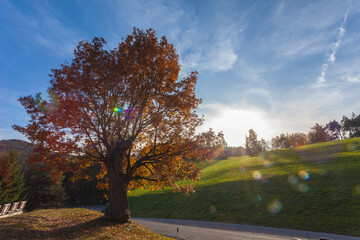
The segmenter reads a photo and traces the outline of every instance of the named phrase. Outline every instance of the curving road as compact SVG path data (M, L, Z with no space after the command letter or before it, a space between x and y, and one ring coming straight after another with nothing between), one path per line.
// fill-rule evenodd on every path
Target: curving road
M265 227L240 224L236 224L212 222L188 220L167 219L151 218L132 218L132 220L148 228L153 231L166 236L177 238L177 229L179 229L179 239L184 240L243 240L279 240L284 239L291 240L295 239L310 240L320 239L321 237L334 240L360 240L360 237L355 237L333 234L322 233L294 230Z

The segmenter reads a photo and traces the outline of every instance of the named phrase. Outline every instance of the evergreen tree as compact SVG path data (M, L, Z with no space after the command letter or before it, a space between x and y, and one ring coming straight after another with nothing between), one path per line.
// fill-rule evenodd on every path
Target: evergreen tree
M2 179L1 174L0 176L0 203L5 203L5 200L7 199L5 199L8 193L7 188L6 190L5 185Z
M106 198L103 196L108 195L108 191L105 189L101 189L97 188L98 184L103 181L96 178L96 175L99 174L100 166L91 166L88 171L89 179L80 179L72 181L73 174L69 172L65 173L65 177L63 181L63 185L65 189L66 193L68 197L67 204L74 205L93 205L100 204L106 202Z
M36 168L30 168L26 174L28 190L28 202L25 208L30 211L35 209L42 208L53 208L62 207L66 199L66 193L62 183L63 176L61 179L54 181L51 177L49 173L40 170Z
M0 185L1 192L0 197L0 202L4 203L5 202L11 202L20 201L26 198L26 194L25 193L26 189L24 173L23 168L18 159L19 153L13 149L8 151L8 155L0 159L1 164L0 164L2 168L0 174L2 179Z

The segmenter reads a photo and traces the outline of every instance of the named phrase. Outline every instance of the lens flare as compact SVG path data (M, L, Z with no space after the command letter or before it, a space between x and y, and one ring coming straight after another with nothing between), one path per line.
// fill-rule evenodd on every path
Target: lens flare
M216 207L212 205L211 207L210 205L209 211L214 214L216 213Z
M263 183L268 183L269 181L269 179L267 177L263 176L262 175L261 180Z
M299 176L299 177L305 180L309 179L310 177L309 173L305 172L307 171L302 170L301 171L300 170L298 174Z
M260 153L258 156L258 161L261 162L265 161L265 157L263 153Z
M354 197L356 195L360 195L360 185L356 185L353 189L352 194L353 192Z
M253 174L254 179L259 180L261 180L262 175L261 172L257 171L254 171Z
M353 143L349 143L347 146L348 150L353 151L354 151L358 150L358 146L357 145Z
M310 191L310 189L308 185L304 183L302 183L298 185L298 188L300 192L306 193Z
M114 107L113 110L115 112L122 112L122 109L117 107Z
M268 211L272 214L276 214L278 213L282 210L282 206L283 207L281 202L277 199L275 199L268 205L268 209L267 207Z
M264 161L264 166L267 167L271 167L273 163L271 161L267 160Z
M293 185L296 185L298 182L298 178L294 175L290 175L288 178L288 182Z

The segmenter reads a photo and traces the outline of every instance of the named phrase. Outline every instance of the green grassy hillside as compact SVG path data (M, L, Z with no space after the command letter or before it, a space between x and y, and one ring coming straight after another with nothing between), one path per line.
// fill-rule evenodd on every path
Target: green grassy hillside
M341 141L336 141L304 146L292 149L285 149L267 152L254 157L243 157L214 162L202 170L201 179L195 183L196 192L188 197L181 193L173 193L169 190L152 192L148 190L137 190L130 193L130 208L133 216L192 219L230 222L329 232L353 235L360 235L360 137Z

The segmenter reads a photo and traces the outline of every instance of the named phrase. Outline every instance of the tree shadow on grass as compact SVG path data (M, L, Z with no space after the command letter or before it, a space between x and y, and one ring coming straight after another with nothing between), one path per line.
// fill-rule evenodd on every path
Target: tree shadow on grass
M129 196L130 210L135 217L171 218L254 224L266 226L338 233L341 234L360 235L358 223L360 218L360 208L358 202L360 198L360 194L354 194L352 189L359 181L358 169L351 169L344 167L339 175L337 170L329 170L326 176L310 172L311 178L304 180L297 176L296 182L289 182L289 174L277 176L269 176L266 181L256 180L222 182L206 186L196 186L196 192L187 197L181 193L171 193L171 191L155 192L138 196Z
M77 238L85 239L96 236L103 227L109 227L119 225L118 223L106 221L103 217L98 217L94 219L82 223L64 227L48 230L46 228L42 230L40 229L33 229L32 227L40 221L48 218L43 217L39 217L27 216L22 219L17 219L17 221L13 223L0 224L0 239L79 239Z

